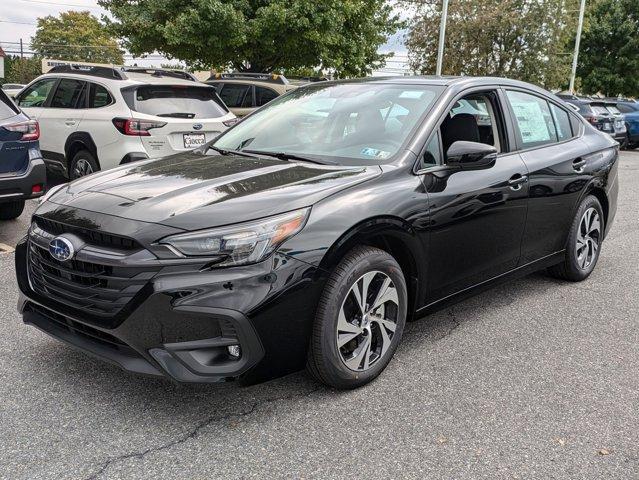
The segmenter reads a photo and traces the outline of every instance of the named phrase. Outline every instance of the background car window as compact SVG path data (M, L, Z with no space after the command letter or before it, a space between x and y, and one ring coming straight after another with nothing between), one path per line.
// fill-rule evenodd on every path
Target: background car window
M102 86L97 84L91 83L89 93L89 108L99 108L108 105L112 103L112 98L106 88Z
M3 120L7 118L13 117L19 113L18 109L15 107L13 103L4 92L0 92L0 120Z
M609 115L609 112L604 105L592 105L591 107L593 112L598 115Z
M260 107L273 100L279 96L278 93L271 89L263 87L255 86L255 95L256 107Z
M622 113L621 112L616 106L612 105L608 105L607 107L606 105L607 110L614 115L618 115Z
M566 140L572 137L572 131L569 116L569 114L557 106L553 104L550 106L553 119L554 119L557 136L559 141Z
M194 87L164 85L151 85L138 87L131 96L131 90L123 90L123 94L127 103L132 110L141 113L163 117L184 118L216 118L226 115L227 111L221 103L215 89L209 86Z
M57 79L52 78L40 81L27 88L20 96L18 105L21 107L42 107Z
M623 104L618 104L617 107L622 113L629 113L639 110L639 103L636 109L631 106Z
M518 129L518 134L524 149L552 143L557 141L557 137L554 124L548 103L547 101L534 95L516 91L507 91L507 96L515 116Z
M50 108L64 108L66 109L77 108L78 101L81 97L84 86L84 82L71 79L62 79L55 91L51 101Z
M252 107L252 103L251 86L244 84L238 84L226 83L220 93L220 97L227 107L232 108L247 108Z

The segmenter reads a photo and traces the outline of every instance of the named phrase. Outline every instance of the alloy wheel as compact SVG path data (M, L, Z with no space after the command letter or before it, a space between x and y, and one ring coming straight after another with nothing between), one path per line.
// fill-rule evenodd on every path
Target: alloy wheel
M342 362L350 369L356 371L365 371L369 369L383 357L389 350L397 325L398 314L400 310L398 292L393 282L389 276L379 271L372 271L361 276L351 287L339 311L336 336L337 346Z
M94 173L93 168L91 164L88 160L82 158L77 160L74 167L73 174L74 178L78 178Z
M588 269L596 259L601 241L601 223L598 211L594 208L590 207L584 213L580 222L576 243L576 249L577 263L582 270Z

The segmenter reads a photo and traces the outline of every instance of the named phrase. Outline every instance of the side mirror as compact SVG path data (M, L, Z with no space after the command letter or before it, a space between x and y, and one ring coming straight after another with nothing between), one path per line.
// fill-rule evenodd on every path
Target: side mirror
M496 148L490 145L476 142L462 141L455 141L449 148L447 152L447 165L456 167L467 170L489 168L493 166L498 152Z

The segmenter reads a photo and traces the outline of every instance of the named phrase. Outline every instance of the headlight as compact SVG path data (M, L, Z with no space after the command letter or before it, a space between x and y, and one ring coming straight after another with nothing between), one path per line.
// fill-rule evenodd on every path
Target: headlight
M62 184L50 188L39 200L39 204L41 204L45 202L53 195L67 185L68 184Z
M159 243L171 246L185 256L198 256L221 257L218 266L241 265L259 262L268 256L282 243L302 230L309 216L310 208L305 208L284 214L246 223L183 234L175 235L162 239Z

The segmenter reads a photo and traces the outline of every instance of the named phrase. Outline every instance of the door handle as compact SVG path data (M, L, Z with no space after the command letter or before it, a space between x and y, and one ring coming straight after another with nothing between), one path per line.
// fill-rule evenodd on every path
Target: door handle
M67 119L66 121L65 119L65 125L70 126L72 126L76 124L76 121L71 119Z
M528 180L527 176L518 174L515 175L509 179L508 183L509 187L514 191L519 191L522 187Z
M579 173L583 172L584 168L586 164L586 160L585 160L581 158L577 158L572 162L572 166L575 171Z

